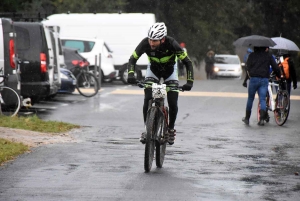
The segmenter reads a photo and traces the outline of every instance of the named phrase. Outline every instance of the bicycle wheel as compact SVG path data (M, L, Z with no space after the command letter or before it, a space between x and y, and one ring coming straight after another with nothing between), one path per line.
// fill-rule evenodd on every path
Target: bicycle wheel
M86 97L90 97L95 96L98 92L99 88L99 84L97 79L95 75L91 73L84 72L80 72L77 77L76 76L77 80L76 88L80 94Z
M144 168L145 172L149 172L151 169L153 161L154 156L155 144L155 136L156 128L155 123L156 125L156 120L157 108L153 107L152 107L149 112L146 122L147 133L146 138L145 150L144 163Z
M11 116L15 116L18 114L21 104L20 96L18 95L16 91L9 87L3 86L1 87L0 88L0 95L1 109L1 113L0 115Z
M290 102L289 95L287 91L279 91L276 97L275 105L275 109L274 114L275 121L277 124L277 125L281 126L287 121L289 113L290 107Z
M159 168L161 168L163 165L164 160L166 151L166 148L167 142L164 137L167 132L167 125L166 120L164 115L160 115L160 117L157 123L157 133L158 139L156 142L156 166ZM165 107L166 111L166 115L168 115L168 111L167 107Z

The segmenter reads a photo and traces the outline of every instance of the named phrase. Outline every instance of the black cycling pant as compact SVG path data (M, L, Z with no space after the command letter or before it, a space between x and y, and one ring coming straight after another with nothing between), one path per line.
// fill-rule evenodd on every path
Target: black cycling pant
M169 127L170 129L174 129L176 119L178 111L178 92L174 91L170 91L168 92L167 93L167 98L169 110ZM149 100L151 100L152 96L152 88L146 88L144 91L145 95L144 100L143 110L144 122L146 123L147 112L148 108Z

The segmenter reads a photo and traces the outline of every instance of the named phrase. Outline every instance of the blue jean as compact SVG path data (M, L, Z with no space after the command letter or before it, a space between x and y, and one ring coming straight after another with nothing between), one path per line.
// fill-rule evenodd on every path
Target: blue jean
M251 111L252 110L253 100L254 102L256 92L258 93L260 106L261 110L267 111L266 110L266 96L268 89L268 78L252 77L251 77L249 82L248 91L248 98L246 108L247 111Z

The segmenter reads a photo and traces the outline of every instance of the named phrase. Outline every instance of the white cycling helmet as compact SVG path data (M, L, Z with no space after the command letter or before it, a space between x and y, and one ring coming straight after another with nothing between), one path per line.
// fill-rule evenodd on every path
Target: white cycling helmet
M156 23L151 26L148 32L148 38L152 40L160 40L165 36L167 35L167 29L164 23L162 22L160 23Z

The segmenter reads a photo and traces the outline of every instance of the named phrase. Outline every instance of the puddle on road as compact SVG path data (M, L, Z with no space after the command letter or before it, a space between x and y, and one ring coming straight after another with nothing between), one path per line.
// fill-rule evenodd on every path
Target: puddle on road
M228 139L224 138L215 138L209 137L208 140L211 141L226 141L224 142L229 141L231 140L227 138Z
M239 158L247 159L248 160L252 159L253 160L257 160L263 158L265 158L265 155L263 154L260 154L256 155L232 155Z
M109 139L106 141L108 144L123 145L129 145L138 144L137 141L137 139L135 138L117 138L113 139Z
M185 151L175 150L167 150L167 154L169 155L173 155L177 154L182 155L188 154L192 154L194 152L189 151Z
M215 145L208 145L209 148L214 149L223 149L225 148L221 146L224 146L221 144L217 144Z

